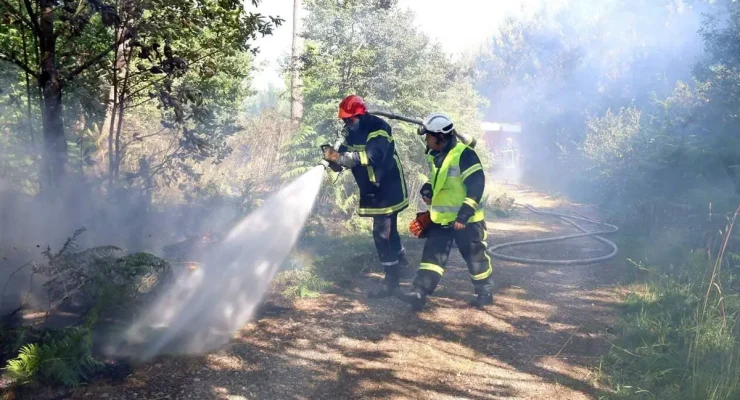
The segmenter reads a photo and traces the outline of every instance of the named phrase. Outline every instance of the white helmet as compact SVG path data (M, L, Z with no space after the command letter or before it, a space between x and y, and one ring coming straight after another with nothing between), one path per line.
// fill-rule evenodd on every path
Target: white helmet
M419 130L418 134L421 135L429 133L434 133L449 134L453 130L454 126L452 121L445 114L439 113L431 113L424 119L422 127Z

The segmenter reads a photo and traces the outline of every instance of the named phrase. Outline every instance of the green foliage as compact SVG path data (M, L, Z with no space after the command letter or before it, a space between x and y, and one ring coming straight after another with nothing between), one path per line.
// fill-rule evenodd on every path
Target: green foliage
M371 221L366 218L354 217L347 220L327 220L320 216L316 216L309 223L308 231L304 233L299 246L294 252L296 260L290 268L280 273L276 281L282 289L282 294L287 297L316 297L336 284L341 284L353 279L355 275L370 271L377 271L381 268L377 261L377 254L373 244L371 229ZM399 230L403 232L404 226L408 226L404 216L412 213L404 211L399 219Z
M51 385L77 386L91 378L94 373L104 368L104 364L93 357L91 333L88 328L74 328L57 335L46 334L39 343L31 343L22 347L17 357L8 361L6 368L12 377L20 384L35 382Z
M596 168L602 171L614 165L619 165L628 153L632 150L630 141L640 132L640 111L634 108L620 110L616 115L609 109L602 117L590 119L587 123L588 130L583 142L583 152L586 158L592 162Z
M728 215L740 202L738 171L740 152L738 108L740 54L737 50L740 8L737 2L692 2L690 8L673 7L676 2L589 2L576 0L553 12L547 9L530 19L508 20L476 58L476 87L492 101L487 114L508 122L521 121L526 132L520 144L532 167L525 179L537 178L579 200L594 202L613 212L615 222L622 227L620 250L628 258L646 261L634 263L631 274L647 283L636 286L617 330L618 338L605 360L606 372L619 398L731 399L740 397L738 307L737 256L739 242L730 237L719 272L704 255L720 253L721 233L725 233ZM651 25L650 20L666 21L659 31ZM688 55L701 55L695 66ZM700 12L715 14L702 20Z
M316 275L315 267L308 267L282 273L279 282L286 284L287 288L282 291L282 294L287 297L298 297L302 298L307 297L317 297L323 291L331 287L330 283L322 279Z
M79 229L68 239L57 253L52 253L50 248L43 252L48 261L47 265L35 267L35 272L50 278L45 284L53 304L57 305L74 296L80 296L91 304L102 305L114 304L121 305L128 301L135 299L140 292L144 283L143 279L149 276L156 277L168 271L169 265L166 261L148 253L136 253L125 255L117 255L122 251L114 246L102 246L81 250L76 243L84 229Z
M355 217L347 221L328 221L317 215L304 232L299 246L294 252L294 261L292 265L278 275L276 282L281 288L282 294L287 297L314 297L336 284L341 284L357 274L379 268L370 230L366 219Z
M18 352L16 356L8 361L6 369L19 384L37 383L51 385L77 386L91 379L93 374L104 368L104 364L94 358L92 351L92 331L102 314L108 312L114 306L119 311L152 285L143 278L158 277L170 268L166 261L148 253L119 254L121 250L113 246L102 246L81 250L77 243L85 229L79 229L67 240L59 251L55 253L48 249L42 253L47 257L48 265L36 266L35 271L50 278L46 285L53 308L72 298L80 300L89 309L81 325L57 330L38 331L22 328L11 331L2 331L3 346L2 355Z
M128 22L136 29L146 29L148 38L131 42L122 50L126 63L122 68L111 59L112 81L119 84L119 103L123 103L127 121L137 129L122 131L123 149L107 155L113 163L114 175L118 175L117 168L122 167L126 184L136 187L181 186L190 181L197 185L202 176L198 166L209 158L218 164L233 151L226 141L240 130L235 111L247 97L252 56L256 51L250 44L257 36L271 34L273 29L281 24L282 20L246 11L240 3L207 2L197 8L188 2L175 1L172 6L149 7L143 15Z
M625 314L617 326L618 340L605 358L604 367L610 375L608 381L616 390L616 398L633 399L734 399L740 395L740 347L740 333L737 329L740 298L737 294L711 295L706 310L702 307L706 292L705 270L707 266L707 259L700 253L684 258L683 264L674 265L672 269L653 267L640 269L649 271L652 277L640 291L631 293L627 300ZM736 278L729 274L723 274L721 282L725 288L736 286Z
M507 121L521 121L527 133L520 144L530 161L526 179L535 178L580 200L594 202L617 212L626 226L635 222L644 233L659 232L670 225L697 226L711 203L718 212L728 212L739 192L734 165L739 165L738 140L736 136L735 104L731 42L737 28L734 23L722 24L728 10L730 22L738 6L729 2L716 5L696 3L691 10L678 10L660 2L645 4L609 1L596 3L576 1L555 12L547 9L530 19L508 20L484 48L476 60L478 89L493 100L489 113ZM702 31L707 54L696 67L696 79L691 80L686 55L698 53L701 48L700 37L686 28L699 27L700 11L717 12L721 19L705 21ZM658 17L667 21L666 29L658 32L646 21ZM619 34L629 31L642 42L639 46ZM682 38L681 46L675 47L676 38Z
M577 0L560 7L546 7L532 18L508 19L475 58L476 88L491 101L486 116L502 122L521 122L524 130L518 144L528 159L526 179L547 184L553 189L571 184L571 188L583 188L582 181L568 182L571 176L579 177L588 164L582 162L585 136L591 131L590 151L599 146L599 138L588 126L589 121L595 122L609 110L633 109L642 114L642 121L649 121L643 108L658 98L669 94L677 80L690 78L690 58L700 53L701 45L695 32L701 19L699 13L712 7L697 1L690 10L677 9L673 1L640 2L636 1L606 1L594 2ZM655 30L652 20L665 21L665 26ZM613 133L620 129L613 119ZM581 195L583 191L572 190L572 194Z
M739 193L734 165L740 160L739 143L734 131L738 122L724 116L731 115L735 106L725 103L731 97L725 76L716 63L724 62L724 56L714 56L715 64L709 56L697 68L706 81L695 81L691 84L678 82L669 96L640 107L623 108L617 113L608 110L601 116L587 120L587 132L579 150L574 151L564 157L570 171L579 171L578 179L572 182L574 187L586 186L596 189L589 200L596 201L608 208L622 210L626 220L649 226L644 230L661 229L669 225L695 226L703 223L710 203L715 212L728 212L734 205ZM708 49L716 46L711 41L724 36L715 34L706 36ZM650 218L636 210L652 209Z
M0 127L7 135L0 136L0 145L9 145L10 154L0 158L0 162L13 179L20 182L32 192L38 190L37 157L31 157L39 148L34 142L60 137L67 143L63 160L69 159L74 171L79 172L104 162L112 178L126 177L130 185L139 177L141 186L151 189L153 176L163 176L165 183L171 183L183 175L196 176L191 165L207 158L223 159L230 151L224 140L238 129L233 112L248 95L244 81L249 75L250 56L258 51L251 43L260 36L270 35L284 20L250 11L240 2L172 0L137 0L111 5L94 1L72 2L51 6L48 13L30 12L42 8L44 1L32 0L25 6L7 1L0 2L0 14L5 17L0 29L0 64L4 73L0 75L3 88L0 101ZM44 136L40 131L42 115L52 115L41 110L59 102L64 111L64 126L51 134L49 121L43 122ZM140 146L144 142L156 142L160 139L157 150ZM46 22L53 26L53 31L43 31L38 27ZM260 0L251 0L251 8L258 7ZM51 80L55 91L47 91Z

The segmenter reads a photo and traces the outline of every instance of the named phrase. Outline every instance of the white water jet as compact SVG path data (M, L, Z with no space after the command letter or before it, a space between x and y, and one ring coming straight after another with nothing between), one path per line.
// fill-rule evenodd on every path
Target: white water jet
M193 271L184 271L168 289L123 333L109 342L104 351L109 355L116 357L129 357L143 362L161 354L197 354L218 348L228 342L234 334L250 320L274 276L295 244L312 209L322 183L324 167L317 166L271 196L261 207L250 214L230 231L226 238L206 255L201 266Z

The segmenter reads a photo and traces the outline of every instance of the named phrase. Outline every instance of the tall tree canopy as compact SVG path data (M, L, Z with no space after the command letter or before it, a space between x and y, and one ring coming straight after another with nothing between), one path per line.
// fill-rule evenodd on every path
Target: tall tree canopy
M269 34L282 20L250 12L239 1L135 0L104 2L94 0L79 2L43 0L1 0L0 13L5 18L0 28L0 63L17 67L15 72L25 76L27 82L36 86L39 90L26 93L29 115L38 104L43 134L40 139L43 144L40 183L48 190L59 187L68 168L69 138L65 133L65 112L68 104L79 100L67 99L78 83L85 88L88 96L106 99L107 87L121 88L124 96L113 96L113 104L121 113L124 103L130 104L149 87L155 88L153 96L160 99L163 107L174 114L176 122L182 122L184 117L183 105L200 107L202 103L189 91L176 91L174 79L183 77L194 64L201 62L197 71L205 76L213 75L223 65L217 60L250 50L250 42L260 34ZM196 136L183 128L184 138L194 146L200 146ZM203 116L196 107L191 115ZM252 0L252 6L257 7L260 0Z

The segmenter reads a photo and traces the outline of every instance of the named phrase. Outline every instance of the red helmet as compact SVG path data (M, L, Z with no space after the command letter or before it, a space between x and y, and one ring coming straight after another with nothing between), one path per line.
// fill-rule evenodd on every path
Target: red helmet
M353 117L359 115L363 115L367 114L367 108L362 98L356 95L349 95L342 100L339 106L339 111L338 116L340 119Z

